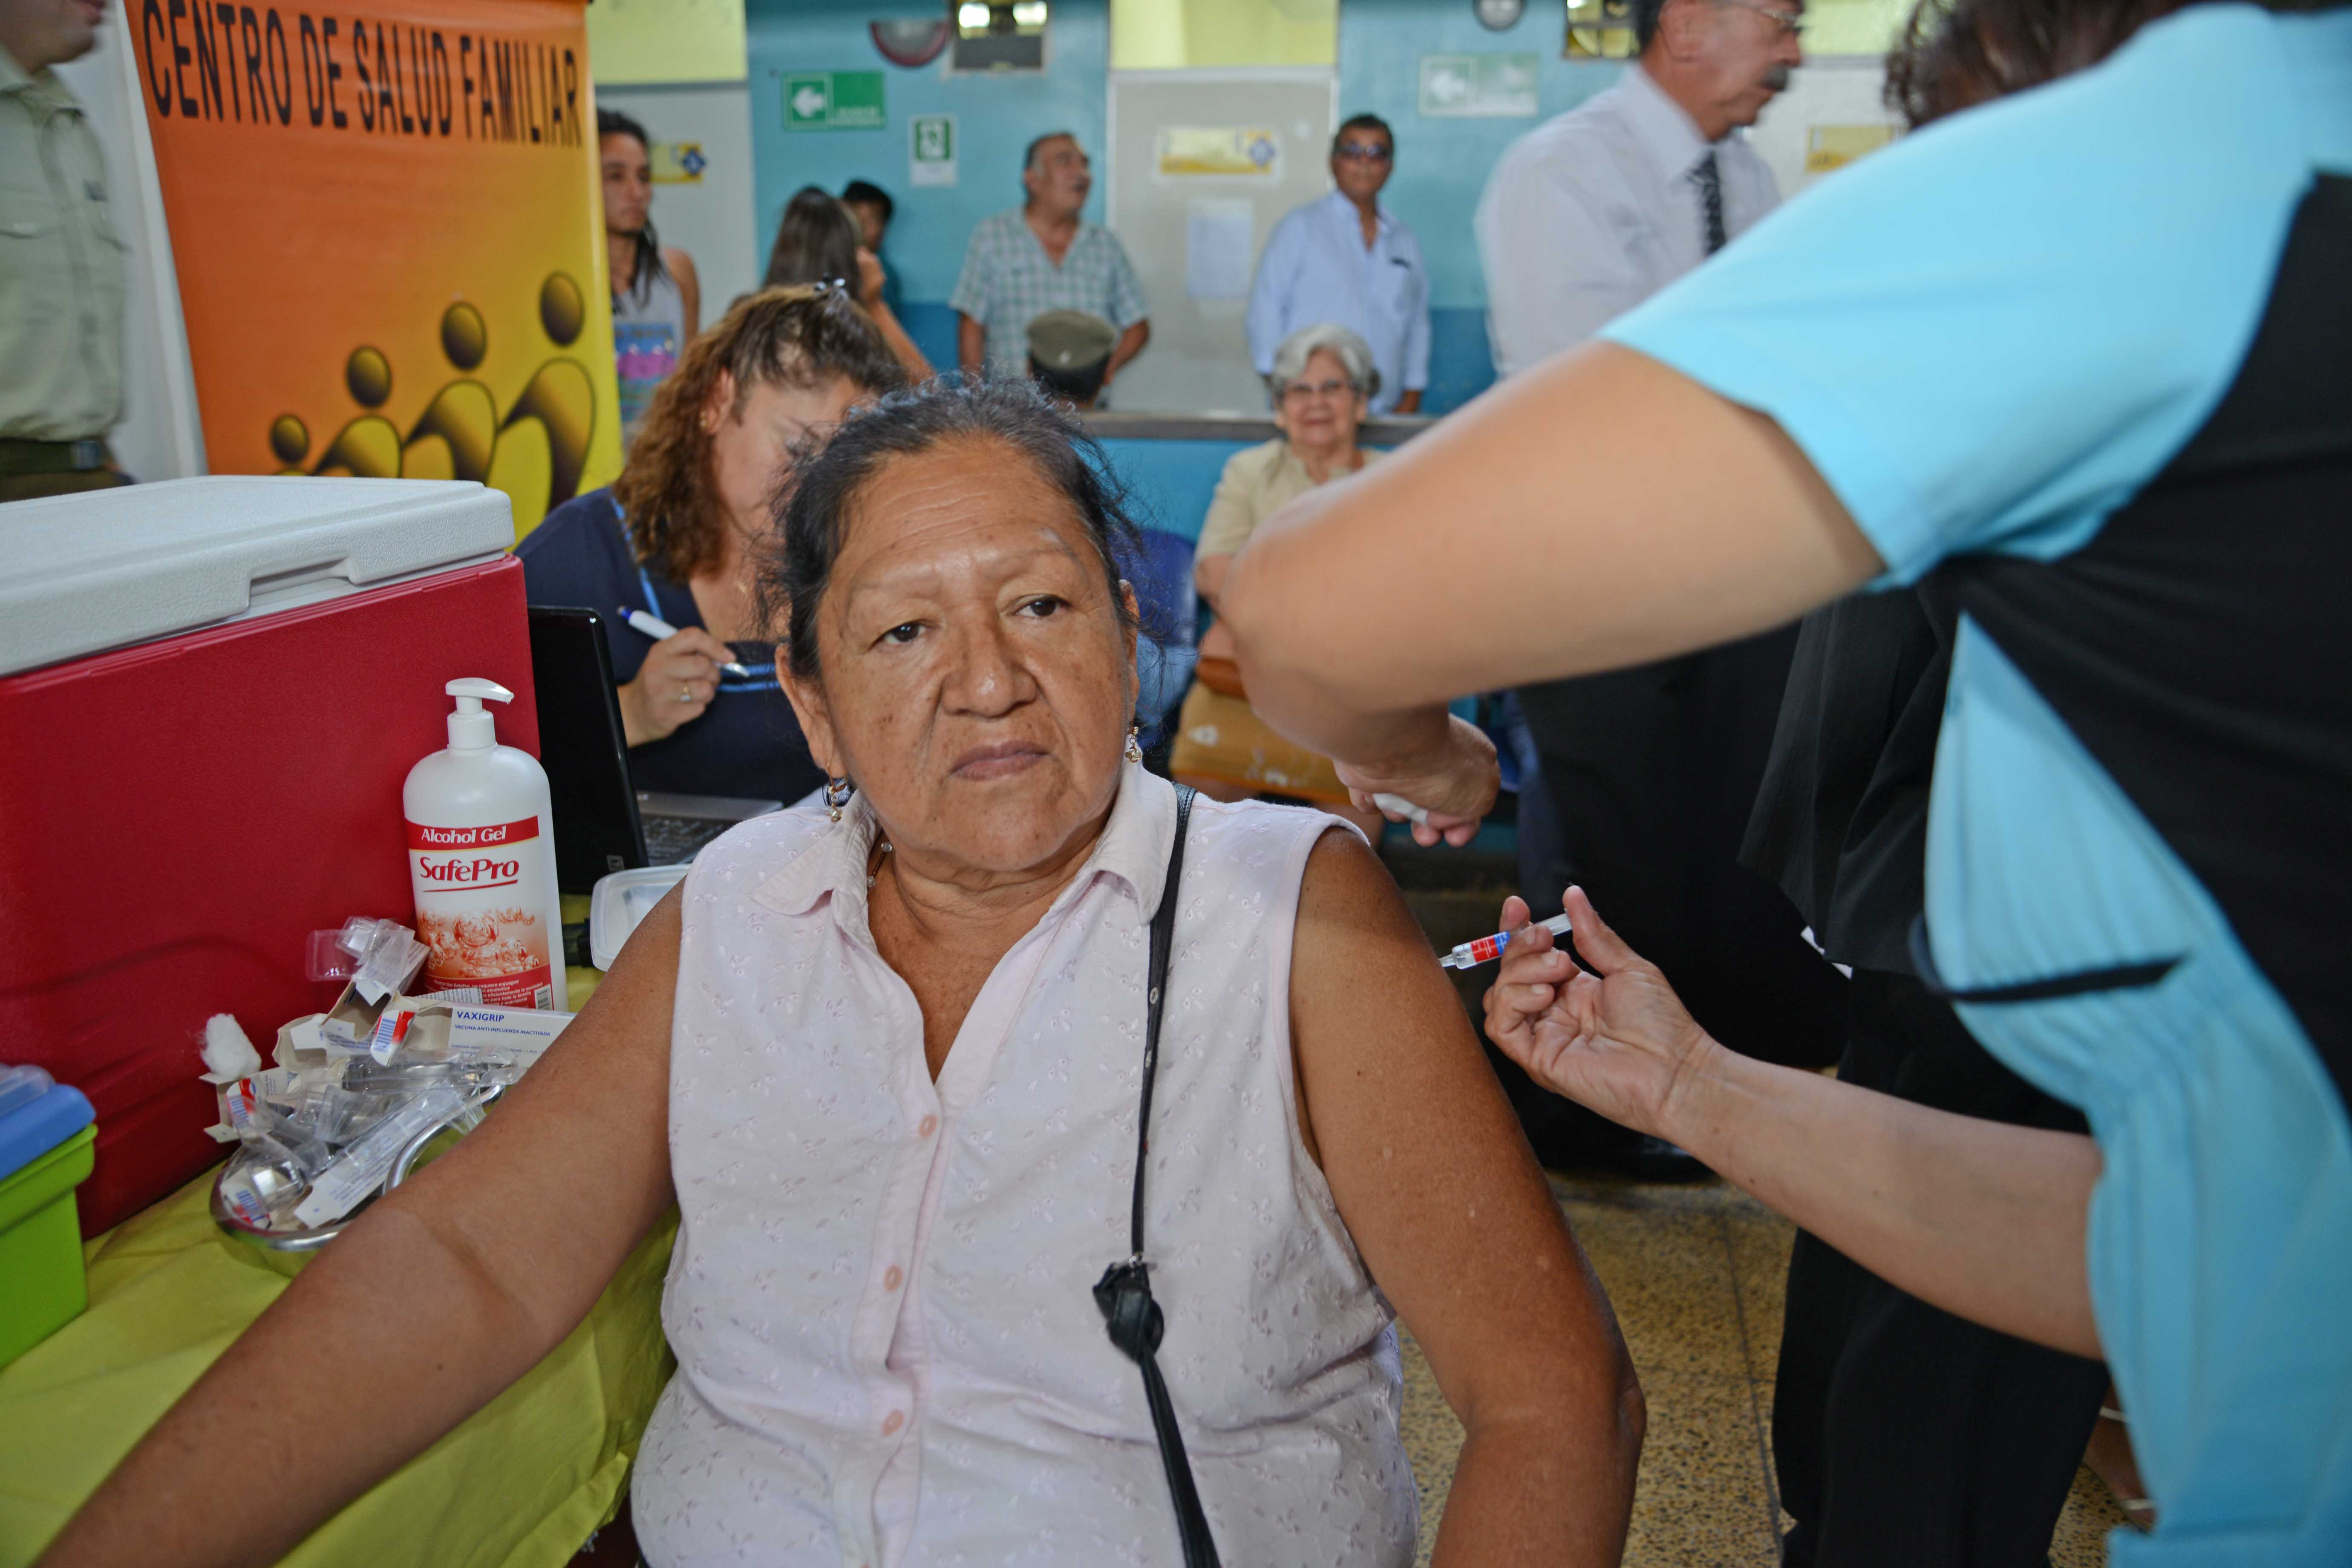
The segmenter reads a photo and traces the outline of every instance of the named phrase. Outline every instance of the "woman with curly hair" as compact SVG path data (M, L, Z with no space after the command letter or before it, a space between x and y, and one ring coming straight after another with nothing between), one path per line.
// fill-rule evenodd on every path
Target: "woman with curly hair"
M719 323L690 344L654 397L616 482L559 507L518 547L530 604L593 607L611 620L613 669L637 788L793 801L824 782L772 673L773 646L762 638L753 599L754 558L772 530L769 501L793 445L810 430L834 426L851 405L900 387L906 377L875 324L839 287L771 288L738 301ZM639 608L678 629L657 642L619 622L619 615ZM750 673L728 675L730 662Z

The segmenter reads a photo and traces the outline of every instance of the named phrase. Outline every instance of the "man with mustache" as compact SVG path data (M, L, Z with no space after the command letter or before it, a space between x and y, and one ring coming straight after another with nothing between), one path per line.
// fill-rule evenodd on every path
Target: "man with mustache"
M1661 663L1520 689L1538 767L1522 787L1518 822L1522 889L1540 901L1573 882L1588 889L1632 942L1672 952L1692 1011L1736 1049L1786 1064L1827 1065L1843 1043L1843 982L1801 940L1802 922L1780 892L1737 864L1789 669L1794 635L1786 630ZM1768 214L1780 199L1771 171L1738 132L1752 123L1801 61L1802 0L1632 0L1639 58L1617 85L1520 138L1496 163L1475 214L1496 369L1506 378L1586 341L1613 319L1692 269ZM1677 1150L1626 1133L1519 1081L1504 1067L1538 1152L1555 1164L1605 1164L1654 1178L1700 1173Z
M984 371L1016 375L1026 373L1029 322L1049 310L1079 310L1108 321L1119 331L1104 373L1102 391L1149 340L1148 307L1139 279L1117 236L1080 216L1092 189L1091 163L1073 132L1056 132L1036 137L1027 147L1023 174L1024 205L992 215L976 225L950 304L959 313L959 367L969 376Z
M0 502L97 489L129 482L114 467L104 437L122 415L122 248L109 212L109 189L99 143L79 104L49 68L80 58L93 48L104 14L104 0L0 0Z

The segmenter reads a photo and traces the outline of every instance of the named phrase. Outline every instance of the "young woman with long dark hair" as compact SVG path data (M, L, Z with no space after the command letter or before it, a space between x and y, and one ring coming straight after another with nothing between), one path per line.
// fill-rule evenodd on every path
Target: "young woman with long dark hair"
M650 137L642 124L615 110L598 110L602 184L616 359L625 439L634 435L656 388L698 331L699 286L692 257L680 247L661 246L651 220Z

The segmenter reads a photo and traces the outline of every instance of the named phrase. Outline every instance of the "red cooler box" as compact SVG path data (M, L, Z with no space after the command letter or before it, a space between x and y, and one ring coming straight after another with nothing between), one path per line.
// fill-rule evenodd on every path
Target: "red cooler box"
M84 1092L97 1109L96 1169L78 1200L85 1235L108 1227L217 1162L213 1091L197 1080L204 1019L233 1013L265 1053L279 1024L331 1002L335 988L305 978L306 936L357 914L414 921L400 790L410 766L446 743L446 681L474 675L500 682L518 697L497 714L501 741L537 752L526 601L507 496L471 483L344 479L211 477L0 506L0 1059L37 1065Z

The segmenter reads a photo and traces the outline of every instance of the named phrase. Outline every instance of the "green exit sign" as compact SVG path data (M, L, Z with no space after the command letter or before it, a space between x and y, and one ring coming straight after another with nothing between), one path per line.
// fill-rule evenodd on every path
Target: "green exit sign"
M887 126L883 73L877 71L787 72L783 78L784 126L788 131L878 130Z

